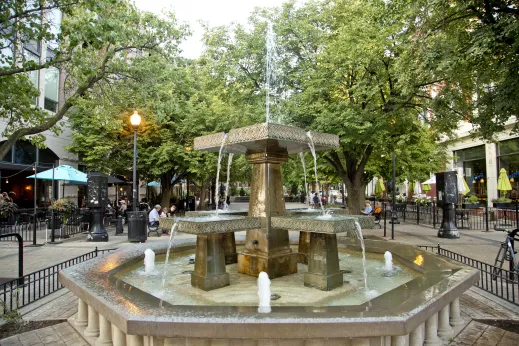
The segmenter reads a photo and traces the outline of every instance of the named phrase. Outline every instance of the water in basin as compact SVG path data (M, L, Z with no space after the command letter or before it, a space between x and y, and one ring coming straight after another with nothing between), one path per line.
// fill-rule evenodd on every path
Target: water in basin
M257 278L237 273L237 264L227 265L227 271L230 275L230 286L206 292L191 286L191 273L194 269L194 264L189 264L189 260L194 250L172 253L169 258L168 277L163 290L160 276L144 276L144 266L142 260L116 274L117 278L173 305L251 306L258 306L258 297ZM271 306L334 306L362 304L375 296L366 297L364 283L361 252L341 249L339 253L340 269L344 271L344 285L331 291L322 291L304 286L303 279L307 269L306 265L298 264L298 273L274 279L271 284L271 293L282 297L277 300L271 302ZM366 269L368 277L369 291L375 291L380 295L406 283L419 276L420 274L402 265L396 261L393 268L393 276L385 277L383 254L366 253ZM155 268L160 272L164 269L165 255L157 255Z

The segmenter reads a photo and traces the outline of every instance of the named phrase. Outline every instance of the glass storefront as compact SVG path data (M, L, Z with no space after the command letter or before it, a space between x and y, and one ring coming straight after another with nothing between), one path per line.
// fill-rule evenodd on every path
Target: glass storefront
M465 179L469 187L471 194L475 194L481 198L486 198L487 194L486 187L486 178L487 174L486 170L485 147L485 145L478 146L457 151L454 152L455 166L458 168L462 168L465 175Z
M498 170L505 167L510 180L511 180L512 190L516 192L519 191L519 137L514 139L507 140L498 143L498 159L499 165Z

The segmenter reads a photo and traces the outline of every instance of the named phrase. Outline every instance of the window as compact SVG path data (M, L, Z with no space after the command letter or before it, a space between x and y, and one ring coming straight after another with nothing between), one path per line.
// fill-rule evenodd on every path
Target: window
M53 67L45 69L45 101L44 108L52 112L56 112L58 104L59 84L59 70Z
M486 197L486 169L485 146L482 145L457 151L454 154L456 162L456 167L462 167L465 175L465 179L471 192L481 197Z
M513 190L519 191L519 138L498 142L498 160L499 164L498 171L502 168L506 170L510 180Z

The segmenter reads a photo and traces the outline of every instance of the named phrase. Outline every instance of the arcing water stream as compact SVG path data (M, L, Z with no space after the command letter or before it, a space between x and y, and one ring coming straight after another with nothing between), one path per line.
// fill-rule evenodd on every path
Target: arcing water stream
M316 156L315 147L312 136L310 131L307 132L307 136L309 139L308 144L312 153L314 161L314 169L316 184L316 191L319 197L319 204L321 208L322 211L322 215L325 215L325 212L324 207L322 203L321 198L319 195L320 188L319 187L317 171L317 161Z
M174 222L174 223L170 231L170 237L166 254L166 256L163 274L162 279L162 289L163 287L164 289L167 272L167 266L169 258L170 251L174 240L174 236L176 235L176 230L178 223L179 222Z
M310 208L310 196L308 190L307 177L306 166L304 158L304 154L302 151L299 155L301 160L304 173L305 191L306 199L307 199L306 203L308 208Z
M233 153L229 153L228 156L227 175L225 188L224 201L224 207L228 208L227 199L229 190L230 174L230 170L232 162L233 157Z
M219 193L218 195L219 189L219 181L220 167L222 156L223 149L224 149L227 138L227 134L224 134L221 144L217 163L217 173L216 177L215 194L214 198L215 202L216 215L218 215Z

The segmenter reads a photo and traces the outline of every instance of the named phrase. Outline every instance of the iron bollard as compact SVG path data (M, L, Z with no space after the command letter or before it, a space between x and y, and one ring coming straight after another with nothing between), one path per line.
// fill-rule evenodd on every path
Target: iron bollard
M123 235L123 216L121 215L119 215L117 219L116 230L116 231L115 235L118 236Z

